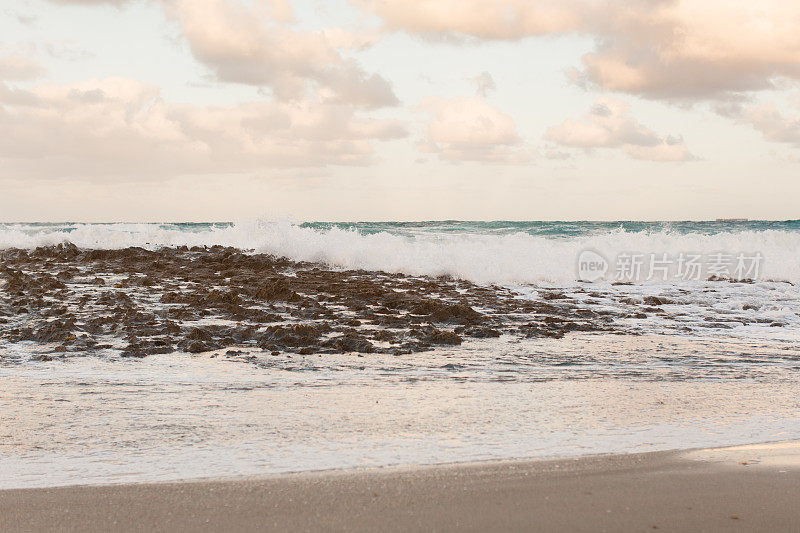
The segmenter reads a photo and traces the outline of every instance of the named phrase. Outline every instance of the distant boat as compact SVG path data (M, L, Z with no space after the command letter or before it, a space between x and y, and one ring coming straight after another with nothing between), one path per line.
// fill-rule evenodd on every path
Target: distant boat
M717 217L716 222L746 222L750 220L747 218L718 218Z

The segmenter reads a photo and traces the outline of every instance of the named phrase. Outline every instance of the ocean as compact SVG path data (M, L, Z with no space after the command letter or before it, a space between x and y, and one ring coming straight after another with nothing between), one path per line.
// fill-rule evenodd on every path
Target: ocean
M0 488L219 477L324 469L680 449L800 438L800 221L619 222L300 222L255 220L232 223L10 223L0 224L0 435Z
M800 264L797 253L800 248L800 221L618 222L486 222L458 221L408 222L314 222L264 221L256 220L234 223L85 224L67 223L0 224L0 248L44 246L66 241L88 249L115 249L133 246L152 248L164 246L229 246L279 255L300 261L318 261L341 267L437 276L449 275L483 283L535 282L546 281L567 282L575 280L578 253L586 249L594 249L610 257L621 252L672 254L699 252L764 253L763 279L800 282Z

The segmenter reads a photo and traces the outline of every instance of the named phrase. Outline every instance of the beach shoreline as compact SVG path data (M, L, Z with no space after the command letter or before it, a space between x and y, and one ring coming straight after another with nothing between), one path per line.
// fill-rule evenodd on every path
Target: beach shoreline
M0 529L7 531L59 531L211 530L242 531L257 530L474 530L497 529L641 531L645 529L718 530L739 527L750 530L790 531L800 525L800 511L795 504L800 496L800 444L795 442L696 450L589 456L552 460L491 461L423 466L318 471L265 476L172 482L0 490Z

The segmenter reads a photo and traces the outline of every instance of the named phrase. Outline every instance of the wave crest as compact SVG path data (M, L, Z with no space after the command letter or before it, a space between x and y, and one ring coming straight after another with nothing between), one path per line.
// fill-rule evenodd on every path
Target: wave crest
M761 253L764 258L760 278L800 282L800 231L777 230L721 232L713 234L681 233L667 228L656 231L627 231L623 229L583 235L559 237L534 235L524 232L500 234L475 231L449 232L438 230L416 232L412 235L387 230L366 234L353 229L308 227L284 221L249 221L232 224L52 224L31 225L13 224L0 225L0 248L29 248L70 242L82 248L113 249L137 246L148 248L183 246L228 246L283 256L296 261L321 262L343 268L400 272L413 275L448 275L481 283L527 283L544 281L563 282L576 280L577 258L583 250L592 249L611 259L621 253L662 254L677 255L681 253Z

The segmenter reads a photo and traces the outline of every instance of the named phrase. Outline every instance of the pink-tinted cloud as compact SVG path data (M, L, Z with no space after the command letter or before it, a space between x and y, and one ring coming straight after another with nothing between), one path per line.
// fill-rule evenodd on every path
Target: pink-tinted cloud
M380 17L389 29L406 31L429 38L515 40L531 36L577 34L594 38L597 47L583 58L581 67L571 71L575 81L609 90L663 99L688 99L731 98L740 93L771 88L779 78L800 79L800 3L783 0L748 1L744 0L565 0L561 2L518 0L428 0L424 2L410 2L403 0L353 0L355 4Z
M513 40L535 35L544 35L575 30L581 27L584 16L582 9L587 2L541 0L537 2L526 0L430 0L413 2L405 0L352 0L352 3L380 17L389 29L406 31L435 39L457 39L467 37L482 39Z
M222 81L269 87L280 100L304 99L313 93L321 101L371 107L395 105L398 101L388 81L376 74L366 72L354 59L345 57L335 45L359 47L371 42L335 29L327 35L325 31L298 31L276 24L269 16L272 11L260 3L242 3L231 0L177 0L168 10L178 21L194 57L210 69Z
M434 119L429 123L426 140L419 145L423 151L436 154L442 159L454 162L463 161L474 161L517 164L526 162L529 158L528 154L520 147L521 141L512 118L479 98L469 97L443 98L439 97L429 97L421 103L420 108L432 114Z
M5 81L18 81L35 79L43 75L45 71L43 67L34 59L33 55L35 51L33 47L21 47L23 48L13 50L0 48L0 82Z
M546 139L566 147L589 149L601 148L621 150L632 158L656 161L688 161L696 158L688 151L681 137L666 136L660 135L640 123L631 116L629 106L620 100L611 98L600 98L585 116L577 120L567 119L561 124L548 129L545 136Z
M734 113L728 113L739 121L750 125L762 134L765 139L772 142L784 143L800 149L800 116L787 116L772 104L761 104L738 109Z
M352 106L299 102L249 102L226 106L203 106L172 104L163 100L157 87L130 79L112 78L67 85L42 85L29 90L0 90L0 161L7 174L41 177L76 177L85 178L122 177L142 179L162 178L191 173L249 172L278 167L317 167L331 165L365 165L374 161L373 141L402 138L406 132L397 121L369 119L359 116Z
M343 51L364 48L377 42L377 33L373 31L353 32L338 28L315 31L293 30L285 24L295 19L289 0L149 0L163 6L169 17L177 21L194 57L209 69L219 81L268 87L279 100L303 100L312 96L322 102L346 104L374 108L399 104L390 83L378 74L366 72L356 60L343 55ZM55 3L78 5L122 5L130 0L48 0Z

